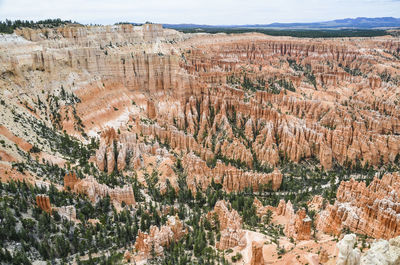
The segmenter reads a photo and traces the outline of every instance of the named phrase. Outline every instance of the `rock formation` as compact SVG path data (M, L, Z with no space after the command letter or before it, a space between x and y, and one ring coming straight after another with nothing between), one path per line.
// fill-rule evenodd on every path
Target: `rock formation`
M263 265L265 264L263 254L263 245L265 245L261 242L252 241L252 255L250 263L252 265Z
M320 264L324 264L328 262L329 260L329 256L328 252L325 249L321 250L321 251L318 256L319 262Z
M314 210L312 211L318 212L322 210L323 210L324 204L324 199L321 195L317 195L313 197L312 200L307 203L309 211L310 210Z
M357 249L354 249L356 241L356 236L353 234L348 234L344 236L344 237L337 245L339 252L336 263L336 265L358 265L360 262L360 250L356 248Z
M266 215L269 210L273 213L275 212L276 214L280 215L280 214L282 210L277 207L276 208L269 205L265 206L264 207L260 201L259 201L257 197L255 197L253 203L254 207L255 205L257 215L260 217ZM282 202L284 202L283 199Z
M292 203L289 200L287 203L281 199L277 207L268 206L263 206L261 202L256 198L255 198L253 203L257 211L257 215L261 217L265 215L270 210L275 216L281 216L285 217L286 224L285 225L284 232L287 237L291 237L297 240L309 240L311 237L311 229L312 221L309 216L307 216L305 209L299 209L295 215Z
M41 194L40 194L36 196L36 200L37 206L47 213L51 213L52 209L50 202L50 200L49 196Z
M58 212L60 216L72 221L76 221L76 210L75 206L71 205L68 206L54 207L51 206L50 199L48 195L40 194L36 196L36 200L37 206L47 213L51 213L54 211Z
M84 179L78 179L75 173L68 173L64 178L64 190L70 190L74 192L86 194L92 202L96 202L98 198L103 198L108 195L110 197L111 201L115 201L119 203L125 202L128 206L129 205L135 204L135 200L132 187L130 185L126 185L122 188L117 187L113 189L104 184L100 184L91 176Z
M384 240L380 240L373 243L370 248L361 258L361 265L393 265L400 264L400 237L390 239L389 241Z
M368 186L363 182L358 182L353 179L349 181L342 181L337 191L337 198L334 205L328 205L325 211L320 213L317 224L318 229L328 233L339 234L343 228L347 228L354 232L364 234L376 238L383 238L388 239L400 235L400 222L398 215L400 212L400 185L399 187L400 176L398 173L386 174L380 179L376 176Z
M143 164L142 160L144 155L165 155L167 151L161 148L156 144L152 145L139 142L139 136L135 133L125 132L121 134L117 134L113 128L109 128L102 133L100 140L99 148L96 153L96 163L100 170L112 173L114 170L121 171L128 168L139 169Z
M219 179L227 192L272 185L273 190L279 189L283 177L278 170L271 172L283 158L299 163L302 159L316 158L325 169L331 168L334 163L372 165L395 162L400 153L400 112L397 101L399 68L391 53L398 54L399 40L391 38L309 40L253 34L242 35L238 34L223 35L185 34L154 24L146 24L140 27L129 25L101 26L67 26L48 29L17 29L14 36L0 38L0 51L3 55L0 64L2 98L17 109L17 113L44 123L47 119L70 134L82 139L82 135L97 136L101 134L99 148L94 159L99 169L108 173L143 167L143 155L150 153L156 157L166 155L167 151L157 145L164 145L187 161L185 169L189 173L188 184L192 192L209 184L212 178ZM16 144L29 146L42 137L33 127L17 119L10 119L3 126L21 140ZM21 155L7 147L2 153L10 160L24 160ZM41 155L58 155L47 148L42 148ZM17 141L3 130L1 134L11 141ZM106 131L108 127L116 128L113 133ZM37 78L29 80L24 77L32 75Z
M212 223L217 219L219 224L219 228L221 233L220 241L215 245L219 249L228 249L237 246L244 247L246 243L244 236L245 233L242 229L242 219L236 210L232 209L230 212L228 208L231 208L230 204L223 200L216 202L213 210L207 214L207 219Z
M164 247L167 247L173 241L177 241L181 238L188 232L184 225L177 216L168 216L167 224L159 228L151 225L149 233L144 233L139 230L137 238L134 246L136 250L148 256L153 248L157 255L162 255Z
M221 183L227 192L237 191L241 191L247 188L252 187L254 191L257 191L262 184L265 188L269 183L272 189L276 191L280 186L282 182L282 174L277 168L271 173L267 174L241 170L229 165L228 166L218 161L214 168L209 168L205 162L193 154L189 154L184 157L183 165L188 174L187 182L190 189L194 191L198 188L205 190L210 185L212 180L214 179L215 183Z
M55 208L60 216L72 221L72 220L76 220L76 210L75 206L71 205L67 206L64 206Z
M309 240L311 236L311 227L312 221L306 214L306 213L305 209L299 209L295 215L294 215L292 211L289 215L289 220L285 227L284 233L285 232L286 237L291 237L297 240Z
M131 254L127 249L124 254L124 260L129 263L130 261L131 263L132 255Z
M294 212L292 203L289 200L287 203L283 200L280 200L280 201L276 209L276 214L281 215L286 217L290 217L293 216Z
M338 251L339 249L339 254L336 260L336 265L393 265L400 264L400 237L393 238L389 240L384 240L380 239L372 243L371 247L362 255L359 249L355 248L356 238L355 234L347 234L337 245Z

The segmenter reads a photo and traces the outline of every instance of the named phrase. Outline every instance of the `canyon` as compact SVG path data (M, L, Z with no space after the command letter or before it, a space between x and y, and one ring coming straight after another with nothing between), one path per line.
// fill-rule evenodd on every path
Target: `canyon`
M393 264L397 262L399 228L400 200L400 38L392 36L361 38L310 38L274 37L258 33L226 34L185 33L163 28L160 24L97 26L70 25L51 28L18 28L10 35L0 34L0 174L2 182L24 180L41 190L33 200L35 206L54 218L55 212L75 226L105 234L106 227L125 244L113 245L113 251L122 251L126 263L145 264L150 261L160 264L165 258L172 264L208 258L210 264L218 258L237 264L377 264L370 261L383 256ZM357 249L358 239L352 233L365 236L366 252ZM95 242L112 249L98 237ZM77 260L79 250L75 250L73 260Z

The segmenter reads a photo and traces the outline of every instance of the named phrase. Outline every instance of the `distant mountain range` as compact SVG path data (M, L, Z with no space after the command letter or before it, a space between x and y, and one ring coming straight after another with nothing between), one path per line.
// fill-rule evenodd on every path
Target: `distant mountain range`
M329 21L318 22L304 23L283 23L261 24L237 25L211 25L189 24L163 24L164 27L169 28L179 29L188 28L219 28L223 27L226 28L259 28L282 29L366 29L389 28L400 28L400 18L388 17L371 18L363 17L359 17L357 18L348 18Z

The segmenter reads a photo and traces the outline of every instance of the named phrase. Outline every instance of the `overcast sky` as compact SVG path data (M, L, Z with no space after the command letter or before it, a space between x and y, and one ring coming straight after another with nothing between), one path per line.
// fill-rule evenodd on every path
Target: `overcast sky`
M80 0L0 0L0 20L11 19L22 19L37 20L51 18L71 19L83 23L111 24L122 21L135 22L182 23L213 24L250 24L280 22L310 22L323 21L341 18L358 17L376 17L389 16L400 17L400 0L194 0Z

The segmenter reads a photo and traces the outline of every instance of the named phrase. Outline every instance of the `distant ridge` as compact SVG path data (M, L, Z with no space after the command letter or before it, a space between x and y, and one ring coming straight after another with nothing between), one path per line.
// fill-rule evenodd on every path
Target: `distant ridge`
M388 17L366 18L368 17L359 17L355 18L350 18L340 19L328 21L319 22L303 23L282 23L260 24L236 25L211 25L189 24L163 24L164 27L169 28L181 29L188 28L218 28L222 27L227 28L255 28L298 29L359 29L396 28L400 28L400 18Z

